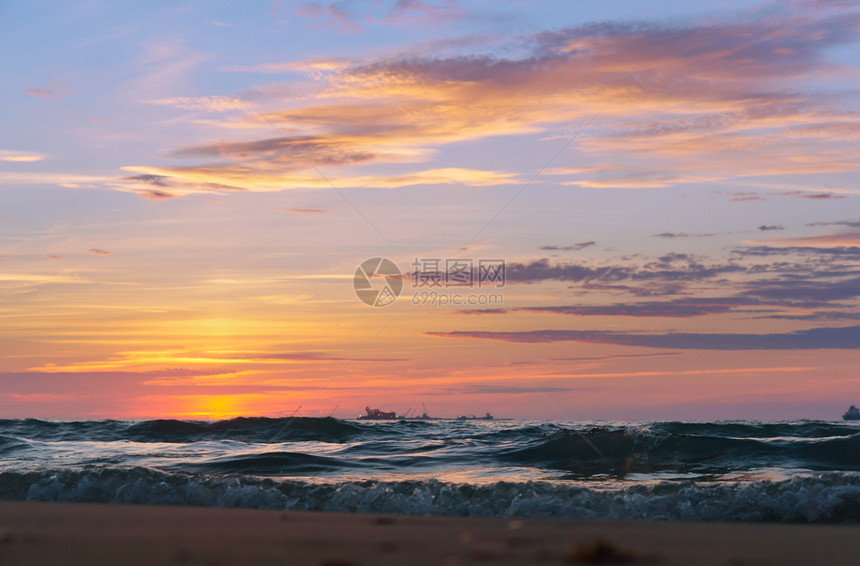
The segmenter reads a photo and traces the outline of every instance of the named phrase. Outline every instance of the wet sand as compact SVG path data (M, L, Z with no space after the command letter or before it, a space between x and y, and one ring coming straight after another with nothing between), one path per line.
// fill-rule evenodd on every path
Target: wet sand
M0 565L9 566L25 564L112 565L195 564L206 565L308 565L321 566L513 564L519 565L590 564L656 564L746 566L829 565L856 564L860 555L860 526L685 523L627 521L599 522L557 519L481 519L198 508L14 502L0 502Z

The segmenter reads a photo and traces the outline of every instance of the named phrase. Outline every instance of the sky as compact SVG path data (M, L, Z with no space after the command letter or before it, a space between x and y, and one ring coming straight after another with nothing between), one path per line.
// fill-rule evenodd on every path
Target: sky
M60 419L229 418L242 415L354 417L368 406L442 416L491 413L498 417L568 420L837 419L850 403L860 404L860 174L860 4L844 0L668 2L499 2L440 0L343 2L5 2L0 10L0 417Z

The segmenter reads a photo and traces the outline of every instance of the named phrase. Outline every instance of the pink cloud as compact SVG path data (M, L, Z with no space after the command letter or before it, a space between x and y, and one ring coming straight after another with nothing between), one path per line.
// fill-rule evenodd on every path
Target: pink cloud
M311 215L326 213L330 212L324 209L310 208L280 208L282 209L277 209L278 211L292 214Z
M21 91L24 94L32 96L47 98L70 93L72 90L68 85L58 82L47 82L44 86L27 88Z
M302 3L295 11L295 15L307 18L314 22L310 27L319 28L332 28L337 31L343 33L356 33L364 31L363 27L355 22L358 16L346 10L346 2L334 2L329 4L324 4Z

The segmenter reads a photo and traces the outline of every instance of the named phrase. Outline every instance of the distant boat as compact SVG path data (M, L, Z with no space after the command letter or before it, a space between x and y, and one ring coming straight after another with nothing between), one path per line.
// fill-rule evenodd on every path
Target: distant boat
M407 417L407 420L439 420L435 417L430 416L425 412L420 415L412 416L411 417Z
M434 417L429 416L426 410L426 407L422 401L423 413L419 416L409 417L409 419L414 420L438 420Z
M368 407L365 407L366 414L356 417L361 420L394 420L398 419L396 412L384 412L377 408L376 409L372 409Z
M471 420L493 420L494 417L488 412L487 412L484 417L477 417L474 415L461 415L456 418L460 421Z
M843 415L843 420L860 420L860 409L854 405L851 405L847 411Z

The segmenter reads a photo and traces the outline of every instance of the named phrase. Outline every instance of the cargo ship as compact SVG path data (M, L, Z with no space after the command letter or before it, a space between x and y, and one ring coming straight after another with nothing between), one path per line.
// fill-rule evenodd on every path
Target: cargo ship
M378 408L372 409L368 407L365 407L365 415L359 415L357 418L361 420L395 420L399 418L395 412L388 412L382 411Z
M850 420L860 420L860 409L854 405L851 405L848 410L844 413L842 418L847 421Z
M456 420L492 420L495 418L488 412L482 417L478 417L474 415L462 415L458 416Z

